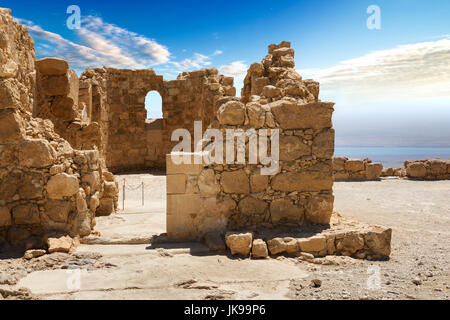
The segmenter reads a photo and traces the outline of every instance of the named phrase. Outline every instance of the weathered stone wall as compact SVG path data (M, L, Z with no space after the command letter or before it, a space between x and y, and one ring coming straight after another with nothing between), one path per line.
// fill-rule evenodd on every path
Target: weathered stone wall
M335 181L379 181L382 174L383 169L383 165L379 163L374 163L369 159L351 159L344 157L337 157L333 159L333 172Z
M293 62L294 53L287 42L269 46L269 54L261 64L252 64L246 78L242 101L235 97L227 97L217 100L215 118L210 127L218 129L225 138L227 129L242 129L244 132L251 129L278 129L280 136L279 141L280 155L278 172L271 176L261 175L261 165L249 165L249 155L247 151L245 164L241 164L209 165L176 165L168 160L167 165L168 182L167 225L169 237L176 239L193 239L201 237L207 232L252 227L297 226L307 224L328 224L332 215L334 198L332 189L333 183L332 159L334 152L334 132L332 125L333 103L322 102L318 99L319 84L310 80L303 81L300 75L295 72ZM249 148L249 138L244 145Z
M35 98L36 86L36 78L34 44L25 27L13 22L10 9L0 9L0 161L0 244L7 242L18 245L39 246L43 236L50 232L56 231L83 236L89 234L95 223L95 214L99 207L101 198L114 198L118 195L113 176L103 171L97 151L78 151L73 149L69 143L57 134L51 121L31 117L37 103Z
M152 70L126 70L109 68L87 69L80 78L80 87L85 89L79 93L84 103L87 117L98 123L101 140L99 150L106 160L106 164L113 172L136 171L154 169L165 169L165 156L176 143L171 142L171 135L174 130L182 128L187 129L193 134L194 128L194 121L202 121L204 129L210 124L214 117L214 102L226 94L235 94L232 78L219 75L216 68L181 73L177 80L165 81ZM147 119L147 111L145 107L145 98L149 91L156 91L162 96L162 105L163 119ZM89 87L91 87L92 97L89 100Z
M412 179L423 180L443 180L450 179L450 159L446 160L438 159L434 159L430 160L425 160L405 161L404 165L406 170L406 174L408 178Z

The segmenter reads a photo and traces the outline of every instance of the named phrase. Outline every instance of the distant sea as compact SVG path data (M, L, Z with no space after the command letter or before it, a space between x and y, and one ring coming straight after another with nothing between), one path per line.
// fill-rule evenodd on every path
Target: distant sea
M396 148L390 147L336 147L335 152L335 156L342 156L350 158L369 158L374 162L380 162L386 167L399 168L403 166L405 160L415 160L439 158L444 159L450 159L450 147L425 148L417 147L400 147Z

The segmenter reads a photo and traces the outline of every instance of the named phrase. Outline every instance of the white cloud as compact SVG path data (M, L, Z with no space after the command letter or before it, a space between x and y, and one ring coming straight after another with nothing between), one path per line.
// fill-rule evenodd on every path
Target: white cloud
M245 61L236 61L226 65L222 65L219 69L219 72L227 76L232 76L238 78L244 78L247 73L248 67L244 62Z
M222 54L222 50L216 50L210 55L195 53L192 57L179 61L175 61L168 48L155 40L103 21L100 17L88 16L82 18L81 29L74 30L77 40L76 42L64 38L58 34L45 30L31 21L16 18L16 21L27 26L31 36L36 40L36 52L38 57L57 57L67 60L72 68L81 73L88 67L97 67L108 66L118 68L143 69L148 68L155 68L169 78L175 78L178 73L188 70L206 68L212 65L212 58ZM184 48L183 52L188 51Z
M179 62L169 62L173 65L178 68L182 70L199 69L205 67L210 66L212 63L209 56L198 53L195 53L193 57L189 58L186 59Z
M327 99L334 98L344 102L355 103L414 99L427 97L434 98L438 97L445 98L450 98L450 39L442 39L437 41L423 42L415 44L402 45L392 49L376 51L354 59L346 60L333 67L322 69L311 69L297 70L303 76L310 77L321 82L322 89L326 93Z

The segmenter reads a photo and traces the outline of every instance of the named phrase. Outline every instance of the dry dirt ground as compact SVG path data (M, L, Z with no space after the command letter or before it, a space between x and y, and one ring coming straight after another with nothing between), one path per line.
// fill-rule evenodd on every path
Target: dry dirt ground
M262 260L239 259L223 255L210 254L203 244L195 243L148 245L151 236L165 232L165 176L143 174L139 175L122 175L118 177L121 191L120 206L122 210L123 180L126 179L125 210L113 216L98 218L97 229L102 235L100 239L87 239L91 244L80 244L74 255L54 254L27 261L20 258L0 260L0 297L27 299L271 299L450 299L450 181L421 182L395 179L389 179L378 182L343 182L335 184L336 209L345 217L365 222L387 226L393 228L392 252L390 261L364 261L343 257L332 258L333 265L316 264L285 257ZM142 206L142 189L136 188L144 183L144 206Z

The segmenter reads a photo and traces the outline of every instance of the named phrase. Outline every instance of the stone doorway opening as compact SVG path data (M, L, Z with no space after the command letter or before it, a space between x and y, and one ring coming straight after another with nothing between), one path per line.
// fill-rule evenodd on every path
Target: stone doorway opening
M158 91L154 90L148 92L145 99L145 107L147 111L147 119L150 120L163 119L162 102L162 98Z

